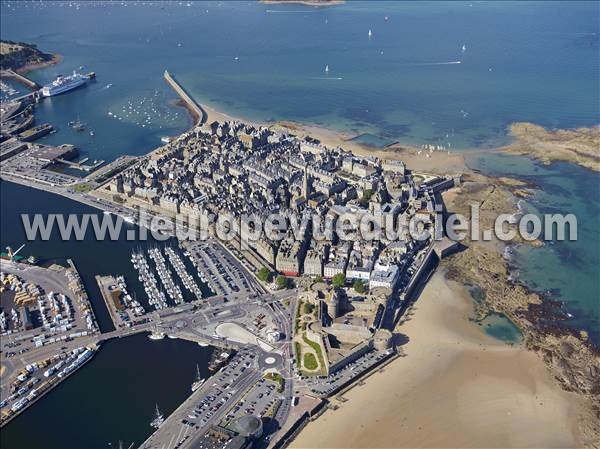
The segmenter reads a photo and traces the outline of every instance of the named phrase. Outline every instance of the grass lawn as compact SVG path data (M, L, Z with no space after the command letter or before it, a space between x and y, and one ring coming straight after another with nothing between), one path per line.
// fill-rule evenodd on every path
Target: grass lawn
M92 190L92 186L90 184L84 183L79 183L74 186L73 190L78 193L84 193L89 191Z
M325 364L323 356L321 349L321 346L317 343L307 338L306 334L303 334L303 341L316 351L316 353L320 363L322 367L325 367Z
M303 361L303 365L307 370L311 370L312 371L317 369L318 368L318 364L314 354L310 353L308 353L304 355Z

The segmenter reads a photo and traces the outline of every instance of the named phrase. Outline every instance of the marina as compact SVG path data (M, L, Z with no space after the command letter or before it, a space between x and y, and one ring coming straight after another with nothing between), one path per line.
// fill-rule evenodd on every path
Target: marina
M108 311L111 317L114 327L118 329L124 326L128 327L145 322L139 318L144 316L146 312L143 306L128 293L124 276L96 276L96 280Z
M188 273L184 263L179 255L175 251L172 247L166 247L165 250L171 264L187 290L194 295L194 300L198 300L202 298L202 293L201 289L192 276Z
M149 258L154 261L157 273L168 295L175 304L179 304L183 303L183 296L181 290L178 285L174 282L172 274L170 270L167 266L166 261L162 253L161 249L155 247L148 250Z
M139 272L139 279L142 283L148 299L148 303L155 308L156 311L167 307L168 306L166 297L163 291L159 287L156 277L151 269L146 257L140 252L136 253L132 253L131 258L132 265Z

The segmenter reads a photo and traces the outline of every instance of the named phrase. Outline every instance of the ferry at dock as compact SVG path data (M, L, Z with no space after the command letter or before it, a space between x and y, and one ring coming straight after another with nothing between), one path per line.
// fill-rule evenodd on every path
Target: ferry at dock
M55 96L67 92L85 84L88 81L89 77L85 75L80 74L74 71L72 75L65 76L59 75L55 80L48 84L44 86L41 90L42 96L48 97Z

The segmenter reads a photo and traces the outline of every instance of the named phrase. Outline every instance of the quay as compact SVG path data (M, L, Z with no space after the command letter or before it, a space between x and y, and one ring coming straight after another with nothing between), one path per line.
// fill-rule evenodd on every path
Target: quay
M0 416L0 427L3 427L15 418L32 406L39 400L61 383L67 379L90 361L100 348L99 344L90 345L89 349L92 351L91 356L76 366L71 371L67 372L60 378L57 376L53 376L52 378L45 382L35 389L36 394L29 399L22 408L21 408L16 412L11 413L3 412Z
M57 158L56 161L65 164L71 168L76 169L87 172L93 171L100 166L106 161L102 160L99 160L92 164L84 164L90 159L86 157L80 161L76 162L71 161L61 158Z
M104 276L96 275L95 278L108 311L115 329L119 329L121 323L118 317L118 296L120 292L116 286L116 279L112 276Z
M167 82L180 97L190 111L196 119L196 125L198 125L206 123L208 116L207 112L197 103L190 96L185 90L173 77L166 69L163 76Z
M33 90L39 90L40 86L36 83L28 78L10 69L0 71L0 78L11 78L16 80Z

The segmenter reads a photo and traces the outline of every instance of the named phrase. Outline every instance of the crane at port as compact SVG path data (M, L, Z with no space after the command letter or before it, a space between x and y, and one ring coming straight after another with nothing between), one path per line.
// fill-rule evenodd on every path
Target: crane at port
M25 247L25 244L22 244L17 250L13 252L12 247L8 246L6 248L8 256L10 261L14 261L14 257Z

